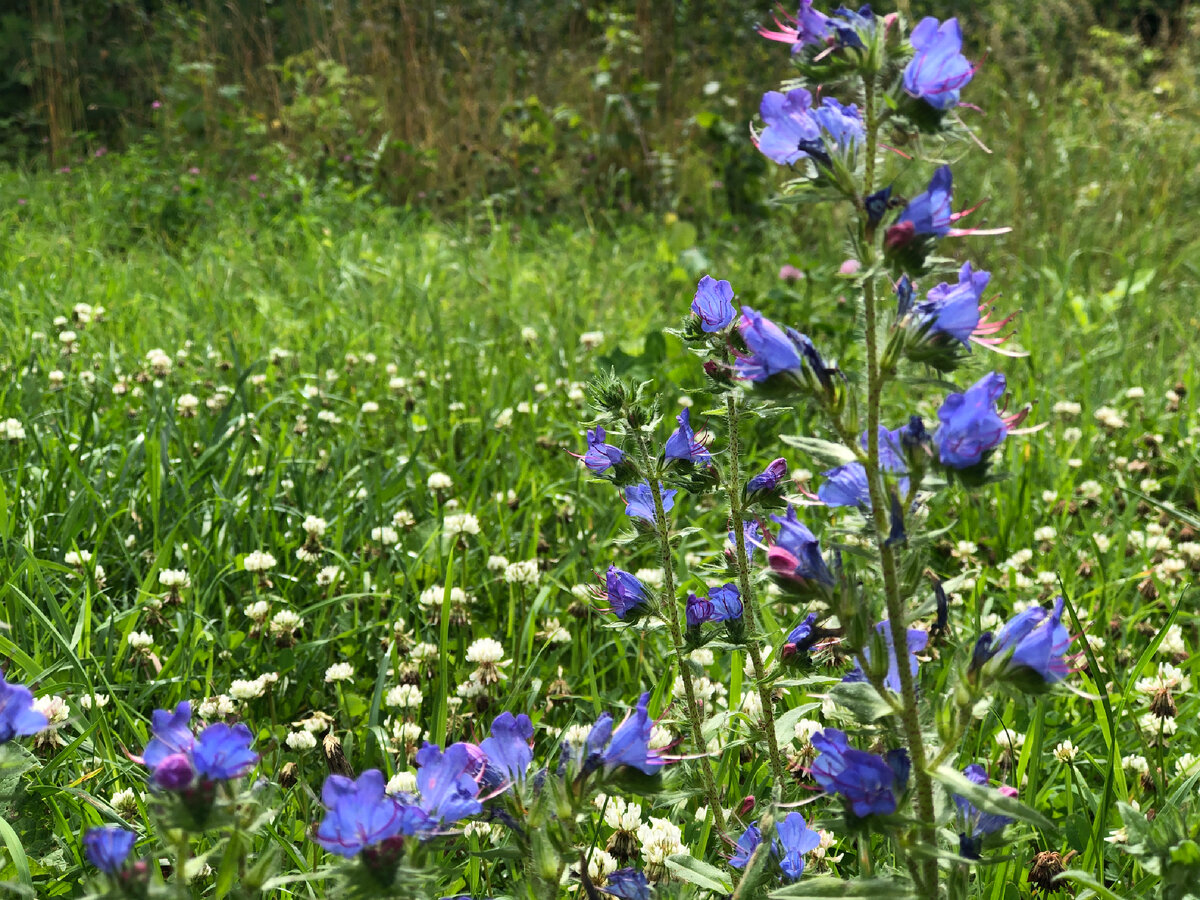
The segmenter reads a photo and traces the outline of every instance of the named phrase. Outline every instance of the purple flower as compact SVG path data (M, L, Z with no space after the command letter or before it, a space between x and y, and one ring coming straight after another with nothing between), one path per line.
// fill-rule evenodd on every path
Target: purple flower
M479 783L470 773L474 763L468 745L461 743L451 744L444 753L437 745L425 743L416 755L419 805L431 820L448 824L478 813L483 809L478 799Z
M953 797L957 810L959 829L960 855L969 859L980 859L983 838L1001 830L1013 821L1010 817L993 813L984 813L968 800L956 793ZM989 781L987 771L979 764L972 764L963 769L963 774L973 783L982 786L988 785ZM997 791L1005 796L1015 797L1018 790L1009 786L1000 786Z
M532 721L526 713L515 716L508 712L503 712L492 722L491 736L483 740L479 745L488 758L485 773L494 773L509 782L518 782L523 780L533 758L530 742L533 735Z
M777 458L770 463L761 473L753 477L746 483L745 490L748 496L760 492L770 492L776 489L787 474L787 464L785 458Z
M631 867L625 867L612 872L607 876L605 885L601 890L609 895L626 900L649 900L652 896L649 882L643 873Z
M131 852L136 841L135 833L122 827L110 825L92 828L85 833L83 840L85 853L89 861L99 870L107 874L115 874L123 867Z
M732 321L735 315L735 310L732 303L734 293L730 282L724 280L718 281L706 274L700 280L691 307L692 312L700 319L702 330L708 334L724 330Z
M598 426L593 430L586 431L587 451L582 458L586 467L594 474L599 475L603 474L611 468L620 464L625 459L625 454L618 447L605 443L606 433L604 427Z
M736 842L736 851L728 861L730 866L739 869L745 868L754 852L761 843L762 839L761 829L756 825L750 824Z
M825 480L818 489L817 496L828 507L856 507L870 510L871 504L865 467L861 463L854 461L821 473Z
M685 407L677 417L678 427L667 440L665 446L665 458L669 460L678 460L694 463L701 463L706 464L711 462L711 456L704 445L696 440L694 432L690 425L690 410Z
M907 758L902 751L894 751L888 755L888 759L850 747L845 733L837 729L827 728L813 735L811 742L818 752L811 769L814 780L827 792L843 797L854 815L861 818L871 815L889 815L896 811L899 798L904 791L908 775Z
M903 80L904 88L910 95L922 99L938 110L945 110L958 105L961 89L973 78L974 68L962 53L962 33L957 18L952 18L939 25L937 18L925 17L913 30L909 41L916 52L904 71Z
M0 670L0 744L4 744L19 736L28 736L36 734L48 726L48 720L45 715L33 707L33 696L30 690L22 685L7 682Z
M150 780L151 786L157 789L173 793L179 793L190 787L194 781L196 774L189 756L183 753L175 753L167 756L151 771Z
M777 826L776 846L779 850L780 866L786 878L793 881L799 879L804 869L806 855L820 845L820 837L818 833L810 829L802 815L797 812L790 812Z
M653 724L647 710L650 694L646 692L642 694L635 710L612 732L611 740L602 754L602 761L607 771L611 771L623 766L634 768L648 775L654 775L665 762L660 751L649 746Z
M710 620L714 622L730 621L740 619L743 613L743 605L738 587L733 583L728 583L721 587L710 590L708 599L714 609Z
M901 692L899 665L889 620L884 620L876 624L876 630L884 640L887 649L889 665L884 682L889 689L897 693ZM918 674L919 662L917 654L926 648L929 638L928 632L920 629L907 629L907 643L910 671L914 678ZM865 681L865 675L857 661L854 667L843 680L849 682ZM868 644L863 650L865 656L870 662L870 649Z
M916 306L916 314L932 333L947 335L968 347L972 334L980 323L980 309L982 296L990 280L990 273L985 271L974 271L969 261L960 268L959 283L953 287L944 281L928 292L926 300Z
M791 165L807 157L826 167L831 164L830 149L843 150L851 148L864 137L861 117L854 105L844 106L832 98L827 98L814 110L811 93L803 88L796 88L785 94L774 91L764 93L760 105L760 115L766 127L752 136L759 150L770 159L782 165Z
M801 355L793 342L780 327L749 307L742 306L739 332L751 355L738 358L735 365L737 377L747 380L761 381L780 373L799 370L802 365Z
M185 700L180 702L173 713L162 709L153 710L151 721L152 739L148 742L142 757L144 764L153 771L163 760L174 754L189 754L196 739L190 728L191 702Z
M706 598L700 597L693 592L689 592L685 605L685 612L686 624L689 629L697 628L704 623L712 620L714 615L714 605Z
M248 727L241 723L231 726L225 723L216 723L204 729L197 738L192 748L191 756L194 768L200 777L212 781L225 781L245 775L258 763L259 755L250 749L253 742L253 736Z
M1061 681L1070 670L1064 659L1064 654L1072 640L1061 620L1064 601L1061 596L1056 599L1052 612L1040 606L1032 606L1020 613L1004 625L985 649L986 660L997 660L1001 674L1016 675L1031 673L1049 685Z
M652 524L656 523L655 507L652 489L646 480L639 484L626 487L624 491L624 496L626 504L626 514L632 517L644 519ZM673 508L675 496L678 492L673 489L666 489L660 484L660 488L664 512L668 512Z
M322 791L322 801L328 811L315 832L313 839L329 852L347 858L355 857L366 848L401 834L411 835L432 827L428 817L420 808L405 804L386 794L384 777L378 769L370 769L362 773L357 780L338 775L327 776Z
M633 610L646 604L648 600L645 588L635 576L611 564L606 574L605 596L612 610L618 618L623 620Z
M995 404L1005 391L1007 382L1003 374L993 372L983 377L963 393L954 393L947 396L938 411L939 425L934 437L942 464L957 469L965 469L978 465L987 453L999 445L1007 436L1011 422L1000 416Z
M771 516L772 520L781 526L775 543L768 548L767 556L770 567L776 573L796 581L814 581L831 586L835 582L821 555L819 541L805 525L799 521L794 507L789 503L785 517Z
M800 52L804 47L824 44L833 31L828 16L812 8L812 0L801 0L796 17L784 14L789 24L782 23L776 18L777 31L772 31L762 27L758 28L758 33L764 38L792 45L792 54Z
M786 662L799 657L805 657L817 639L817 632L815 626L818 615L814 612L809 614L786 636L784 644L780 652L780 658Z

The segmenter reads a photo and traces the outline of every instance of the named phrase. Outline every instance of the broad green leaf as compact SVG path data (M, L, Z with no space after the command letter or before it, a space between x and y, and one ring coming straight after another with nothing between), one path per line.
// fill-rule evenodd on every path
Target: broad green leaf
M881 697L872 685L866 682L845 682L834 685L829 694L835 703L849 711L858 722L868 724L893 713L893 709L889 703Z
M855 460L855 455L853 451L840 444L813 437L798 435L781 435L780 439L783 443L801 450L819 462L833 466L842 465Z
M802 878L798 882L770 893L771 900L800 900L804 898L862 898L866 900L906 900L915 896L909 883L901 878L877 878L854 880L843 880L830 877Z
M668 858L666 862L669 869L680 879L722 895L732 892L732 881L726 873L714 866L689 854L677 854Z

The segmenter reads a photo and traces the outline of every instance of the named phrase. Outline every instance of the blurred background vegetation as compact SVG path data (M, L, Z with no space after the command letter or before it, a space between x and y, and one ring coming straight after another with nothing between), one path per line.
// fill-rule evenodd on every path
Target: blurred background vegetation
M761 93L787 74L787 48L757 38L754 25L771 22L771 0L455 0L193 0L9 0L0 23L0 155L21 169L70 167L117 150L133 156L135 179L202 166L209 175L288 176L289 183L369 190L385 203L445 209L484 202L497 213L546 214L673 210L688 218L755 214L770 192L764 162L747 148L747 127ZM1080 153L1127 141L1154 116L1187 116L1194 129L1196 100L1192 52L1200 35L1200 19L1184 0L1007 1L929 0L914 8L914 15L958 15L987 76L976 80L967 98L986 112L967 117L1010 163L1014 189L1027 168L1042 174L1059 163L1043 156L1064 151L1044 139L1051 121L1086 110Z

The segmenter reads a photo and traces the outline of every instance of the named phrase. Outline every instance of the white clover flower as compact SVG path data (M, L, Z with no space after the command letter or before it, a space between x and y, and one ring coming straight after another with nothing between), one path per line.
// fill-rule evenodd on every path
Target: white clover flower
M201 718L209 721L230 716L236 711L236 706L232 698L222 693L213 697L204 699L198 706L198 713Z
M1083 434L1081 429L1077 427L1068 427L1063 430L1062 436L1065 443L1070 444L1078 443L1082 438ZM1068 464L1071 465L1074 460L1068 460ZM1078 469L1079 465L1072 465L1073 467Z
M995 736L995 740L1003 752L1014 755L1022 750L1025 740L1025 734L1005 728L999 731Z
M98 709L108 706L111 697L107 694L97 693L95 694L84 694L79 697L79 705L84 709L90 710L95 708Z
M475 515L468 513L446 515L443 524L444 533L451 537L463 534L478 535L480 531L479 519Z
M1178 720L1174 718L1159 718L1153 712L1148 712L1138 718L1139 728L1152 738L1156 738L1160 733L1164 736L1172 736L1178 731Z
M561 738L563 742L576 749L583 747L591 730L590 726L582 724L577 724L569 727L562 733Z
M504 579L507 583L534 586L540 581L540 572L537 560L525 560L512 563L507 566L504 572Z
M579 339L580 344L586 349L593 349L599 346L604 342L605 336L603 332L599 331L589 331L580 334Z
M1139 400L1145 398L1145 391L1143 387L1137 386L1132 386L1126 390L1124 395L1126 399L1133 400Z
M372 415L379 412L380 407L377 402L368 400L362 403L360 409L364 415Z
M390 707L398 707L406 709L420 708L423 698L422 692L416 685L406 684L400 684L388 690L385 699L386 705Z
M664 580L664 571L660 568L643 568L635 571L635 577L645 585L656 588L661 588Z
M297 751L307 751L315 748L317 744L317 740L312 733L306 730L290 732L286 737L285 742L290 749Z
M1159 662L1155 675L1142 678L1136 682L1135 687L1138 692L1151 696L1162 690L1166 690L1185 693L1191 690L1191 681L1189 676L1182 670L1167 662Z
M1078 750L1069 739L1056 745L1053 754L1058 761L1065 763L1070 763L1077 757Z
M354 667L349 663L344 662L333 664L326 669L324 678L327 683L334 683L348 680L352 678L354 674Z
M173 365L172 357L160 348L154 348L147 353L145 359L149 368L154 375L161 378L166 376L170 373Z
M57 695L36 697L32 703L32 708L43 714L48 721L46 730L53 731L68 721L70 714L70 707L62 697Z
M1182 627L1177 623L1173 623L1167 630L1163 637L1158 649L1158 654L1174 657L1183 657L1187 655L1187 649L1183 639Z
M701 647L688 653L688 657L691 661L704 668L711 666L715 660L715 656L712 650L708 648Z
M1178 775L1185 778L1195 773L1200 764L1200 758L1194 754L1190 753L1184 753L1175 761L1175 768Z
M417 788L416 774L409 771L398 771L387 783L386 788L386 792L390 795L402 793L410 794L415 792Z
M447 474L440 472L434 472L428 478L426 483L429 490L438 491L449 491L453 486L453 481Z
M200 400L196 395L189 393L184 393L177 398L176 403L176 408L178 413L181 417L188 418L193 417L198 409L200 404Z
M264 572L269 570L276 565L276 560L274 556L268 552L255 550L246 555L243 561L243 569L248 572Z
M131 788L116 790L110 799L110 805L123 817L132 817L138 813L138 803L144 799L143 794Z
M541 634L548 643L555 644L563 644L570 643L572 639L572 635L568 629L564 627L557 617L552 617L546 620L543 630Z
M335 565L332 565L321 568L316 576L316 582L318 586L328 586L333 584L340 578L341 572L339 567Z
M682 830L667 819L651 817L648 822L641 825L637 830L636 834L641 846L643 858L648 866L663 867L668 858L674 855L689 852L682 842Z
M154 640L152 636L145 632L134 631L130 633L127 640L131 649L135 651L146 651L154 646Z
M245 701L263 696L266 690L267 683L263 678L249 679L234 679L230 684L229 695L233 700Z
M490 572L502 572L508 567L509 563L508 559L502 555L490 555L487 560L486 567Z
M381 544L390 545L396 544L399 540L399 535L395 528L388 526L379 526L372 529L370 533L370 539Z
M497 415L494 424L494 428L502 430L511 426L513 419L514 411L512 407L506 407Z
M312 515L308 515L303 521L302 528L307 535L312 538L318 539L324 535L327 529L327 523L325 519Z
M609 796L605 808L604 821L610 828L632 832L639 828L642 824L642 807L639 803L627 801L623 798L615 796Z
M503 645L495 639L486 637L475 640L468 648L466 654L466 661L477 664L498 664L504 659L505 653Z
M1067 418L1073 418L1079 416L1082 411L1082 405L1077 402L1063 400L1055 403L1053 407L1053 412L1057 415Z
M403 745L415 745L425 737L423 730L418 723L405 721L393 723L393 740L397 743ZM447 706L454 707L452 701L457 698L447 698Z
M12 418L8 418L0 423L0 439L12 442L17 442L23 440L26 436L26 432L22 424L19 420Z
M648 746L651 749L660 750L664 749L674 743L676 739L675 735L666 727L659 724L652 725Z
M1100 533L1093 533L1092 537L1095 542L1097 548L1100 553L1105 553L1111 548L1111 539L1105 535Z
M285 635L290 634L302 626L304 622L303 618L297 613L291 610L284 609L276 613L272 619L270 625L270 630L273 634L280 635Z
M1105 406L1097 409L1093 415L1097 422L1110 431L1114 431L1126 428L1127 422L1123 415L1118 410Z
M1054 541L1057 536L1057 530L1052 526L1043 526L1036 529L1034 533L1034 540L1040 542L1049 542Z
M173 590L188 589L191 585L190 578L188 572L184 569L164 569L159 572L158 577L159 584L164 587Z
M461 698L466 699L472 699L480 696L486 693L486 686L480 678L476 677L476 673L472 673L470 677L456 687L456 695Z
M1145 775L1149 773L1149 763L1145 757L1140 755L1128 755L1121 758L1121 767L1137 775Z
M412 513L408 510L403 508L396 511L392 517L392 523L396 528L407 529L415 526L415 519Z

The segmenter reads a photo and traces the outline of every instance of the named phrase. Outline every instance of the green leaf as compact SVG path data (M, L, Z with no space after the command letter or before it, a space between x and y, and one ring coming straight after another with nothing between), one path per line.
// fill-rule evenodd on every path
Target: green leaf
M829 693L834 702L849 711L858 722L868 724L893 713L893 709L887 701L881 697L872 685L866 682L842 682L833 686Z
M0 836L16 871L17 879L22 886L32 890L32 878L28 859L23 846L19 837L7 820L0 816Z
M1125 900L1122 897L1100 882L1089 872L1074 869L1065 871L1057 877L1056 882L1061 883L1070 882L1088 888L1105 900Z
M1002 815L1031 824L1044 830L1052 831L1056 830L1054 824L1040 813L1015 798L1004 795L994 788L976 784L954 769L944 765L929 774L932 778L940 783L952 793L963 797L985 813Z
M910 885L899 878L876 878L856 880L844 880L828 877L802 878L793 884L770 893L771 900L798 900L802 898L862 898L866 900L906 900L915 896Z
M729 894L732 890L732 881L726 873L714 866L688 854L676 854L666 860L667 867L680 879L721 895Z
M780 439L783 443L801 450L817 461L833 466L842 465L855 460L855 455L853 451L843 445L817 438L798 435L781 435Z

